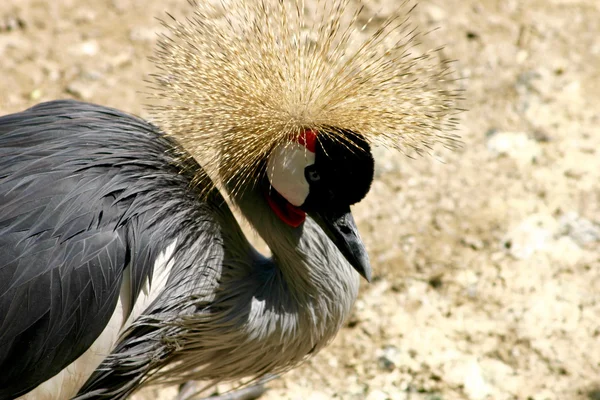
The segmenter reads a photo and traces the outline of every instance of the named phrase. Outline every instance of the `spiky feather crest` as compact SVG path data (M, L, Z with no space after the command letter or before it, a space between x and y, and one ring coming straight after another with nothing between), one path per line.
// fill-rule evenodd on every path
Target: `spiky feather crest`
M437 142L452 148L458 141L454 134L457 92L454 88L448 63L434 57L438 49L412 56L419 33L409 22L410 0L404 1L393 15L373 28L373 18L360 25L364 11L351 0L316 0L312 3L304 0L189 0L195 10L193 16L184 20L171 19L163 23L170 33L160 36L157 53L152 57L160 72L152 76L154 95L162 101L151 107L156 123L164 130L178 139L187 151L198 159L205 169L238 188L260 177L265 160L275 146L288 144L291 138L308 129L343 140L342 130L362 134L369 142L404 151L426 152Z

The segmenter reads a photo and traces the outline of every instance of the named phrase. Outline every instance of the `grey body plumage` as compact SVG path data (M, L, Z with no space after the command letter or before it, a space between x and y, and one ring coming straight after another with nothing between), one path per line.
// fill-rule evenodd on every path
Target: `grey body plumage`
M210 229L208 205L196 204L187 187L188 181L172 162L176 148L152 126L115 110L71 101L42 104L24 112L0 118L0 248L2 255L0 302L0 370L9 372L0 376L0 398L7 398L28 391L63 368L85 351L103 329L115 307L124 270L129 267L131 304L135 301L146 279L152 280L152 263L160 249L157 245L185 230L195 213L207 216L203 225ZM142 159L135 156L141 153L150 156ZM57 285L63 290L53 290Z
M290 228L269 212L263 199L250 191L236 201L242 211L269 244L276 258L265 258L250 246L221 195L216 190L199 202L200 190L191 183L199 164L181 165L180 148L151 124L112 109L73 101L44 103L22 113L0 118L0 194L0 231L4 287L0 294L1 305L0 369L10 373L0 376L0 399L11 398L32 389L77 358L101 331L115 305L124 272L131 275L131 297L137 297L147 278L152 286L152 262L170 242L175 241L174 266L165 289L140 318L132 323L113 352L80 391L81 398L124 398L150 377L179 382L192 378L218 380L260 375L294 365L327 343L339 329L357 294L358 276L313 220L308 220L302 229ZM63 291L47 290L59 278ZM12 312L12 308L27 303L26 308ZM35 259L23 257L30 253L39 256Z

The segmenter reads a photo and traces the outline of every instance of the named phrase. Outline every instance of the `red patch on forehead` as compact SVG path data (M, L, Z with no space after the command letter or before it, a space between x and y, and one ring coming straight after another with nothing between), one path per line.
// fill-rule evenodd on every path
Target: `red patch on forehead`
M317 142L316 134L314 131L310 130L305 130L304 132L299 135L297 139L298 143L302 145L308 150L313 153L315 153L316 149L316 140Z

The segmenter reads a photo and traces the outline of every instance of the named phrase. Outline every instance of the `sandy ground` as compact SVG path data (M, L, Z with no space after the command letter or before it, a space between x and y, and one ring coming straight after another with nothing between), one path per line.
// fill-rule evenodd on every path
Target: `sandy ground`
M426 37L425 46L446 45L443 56L459 60L455 65L467 98L460 131L465 145L460 151L415 160L378 150L378 177L368 198L354 210L375 267L375 281L364 286L353 316L332 345L311 361L272 384L264 399L446 400L457 399L600 399L600 0L435 0L422 1L414 17L425 30L440 26L440 30ZM148 57L159 26L155 18L167 10L178 12L188 7L184 0L104 0L92 2L80 0L1 0L0 5L0 114L16 111L45 100L73 97L116 107L144 116L143 76L152 70ZM391 13L396 0L367 2L368 12ZM174 390L148 390L137 399L172 398Z

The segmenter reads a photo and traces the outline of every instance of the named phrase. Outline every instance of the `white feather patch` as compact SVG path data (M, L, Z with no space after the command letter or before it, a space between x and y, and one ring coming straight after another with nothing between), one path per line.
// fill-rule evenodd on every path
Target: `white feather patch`
M272 187L290 203L295 206L301 206L305 201L309 194L310 187L305 177L305 168L315 163L315 154L299 143L291 143L286 146L282 146L274 149L268 160L267 169L268 177Z
M124 318L131 308L129 300L130 282L130 273L129 268L125 269L118 302L111 318L103 331L87 351L56 375L38 386L34 390L18 398L22 400L68 400L75 396L79 390L104 359L111 352L117 341L121 332L129 326L134 319L138 318L157 297L165 287L174 263L172 258L176 245L175 240L155 259L152 285L146 280L143 289L136 300L131 313L125 322Z

